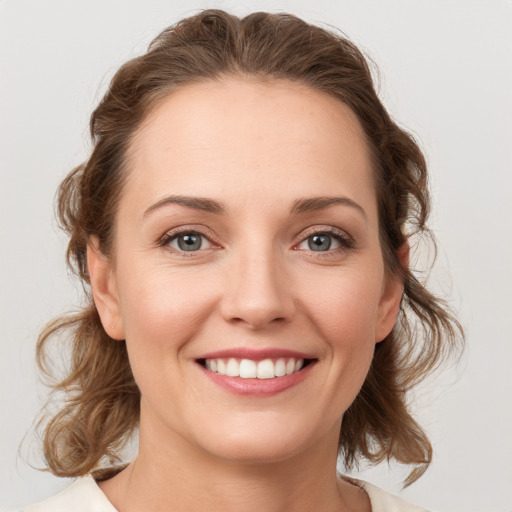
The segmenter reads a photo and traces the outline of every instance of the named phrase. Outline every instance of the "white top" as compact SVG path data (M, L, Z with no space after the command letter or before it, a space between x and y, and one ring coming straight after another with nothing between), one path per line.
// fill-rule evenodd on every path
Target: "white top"
M89 475L78 479L58 494L37 504L25 508L20 512L118 512L110 502L97 484L93 477ZM410 504L398 497L390 494L383 490L367 482L355 480L367 493L370 499L373 512L428 512L423 509Z

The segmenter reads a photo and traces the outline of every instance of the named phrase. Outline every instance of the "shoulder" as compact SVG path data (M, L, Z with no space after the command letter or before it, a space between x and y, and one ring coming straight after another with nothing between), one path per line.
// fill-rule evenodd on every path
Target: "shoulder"
M25 508L20 512L117 512L98 486L92 476L86 476L78 479L59 493L39 503L38 503Z
M360 480L354 480L358 485L364 489L369 496L373 512L429 512L424 509L410 503L397 496L393 495L374 485Z

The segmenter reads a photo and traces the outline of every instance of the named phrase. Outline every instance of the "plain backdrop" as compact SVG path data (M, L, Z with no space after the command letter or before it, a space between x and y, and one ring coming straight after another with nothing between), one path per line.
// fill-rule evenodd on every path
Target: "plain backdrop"
M0 411L0 511L15 509L52 494L69 483L30 467L41 463L31 425L45 397L45 390L37 381L33 351L38 331L52 317L79 303L80 294L64 266L65 239L58 231L53 216L53 200L57 184L70 169L84 159L90 147L87 134L88 117L119 64L140 53L161 29L202 8L222 8L241 15L257 10L293 12L311 22L338 27L374 59L380 69L379 92L391 113L418 138L430 164L434 201L431 225L440 243L439 259L431 277L433 288L449 297L467 330L468 349L462 361L425 384L415 396L415 411L430 435L435 449L435 461L422 479L403 493L405 498L438 512L512 512L512 503L512 219L512 3L507 0L314 0L245 1L125 0L0 0ZM358 475L397 493L405 469L386 465Z

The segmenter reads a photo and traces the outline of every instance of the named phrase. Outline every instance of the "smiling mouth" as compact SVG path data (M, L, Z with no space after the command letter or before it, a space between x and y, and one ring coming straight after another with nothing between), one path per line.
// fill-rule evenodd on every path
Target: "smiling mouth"
M200 359L196 361L207 370L213 373L230 377L238 377L242 379L259 379L264 380L280 378L297 373L301 371L316 360L290 357L283 357L275 359L268 358L256 361L256 360L241 358L216 358Z

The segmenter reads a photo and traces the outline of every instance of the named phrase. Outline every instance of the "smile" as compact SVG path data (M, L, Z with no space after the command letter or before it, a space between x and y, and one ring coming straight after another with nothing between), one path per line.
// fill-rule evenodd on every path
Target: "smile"
M228 358L212 358L204 360L204 367L208 370L217 374L232 377L238 377L244 379L270 379L279 378L299 372L307 363L303 358L289 358L273 359L269 358L257 361L250 359Z
M214 384L234 394L252 397L267 397L278 394L288 389L293 388L305 380L318 361L313 354L300 352L293 350L273 348L256 349L239 347L216 351L205 354L195 360L205 376Z

